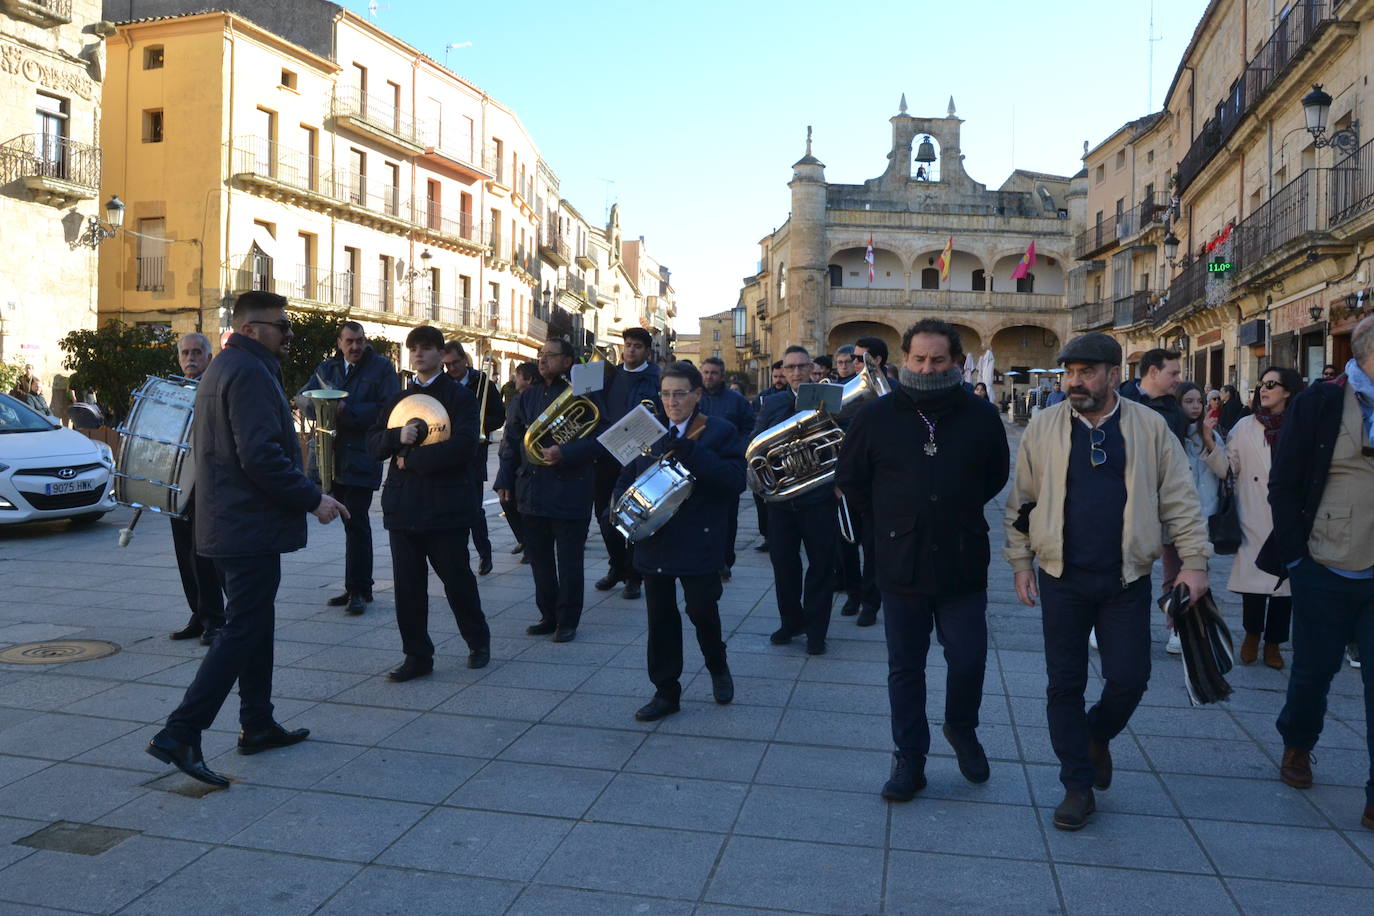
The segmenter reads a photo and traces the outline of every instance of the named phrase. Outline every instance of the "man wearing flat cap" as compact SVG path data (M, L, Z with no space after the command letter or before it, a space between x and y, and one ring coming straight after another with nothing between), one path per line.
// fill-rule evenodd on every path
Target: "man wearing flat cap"
M1151 640L1151 567L1162 552L1162 534L1167 534L1179 551L1182 565L1176 584L1187 586L1192 602L1208 591L1207 568L1210 547L1185 452L1163 419L1148 407L1118 396L1122 348L1106 334L1090 333L1071 340L1058 355L1067 400L1043 410L1033 417L1021 440L1012 490L1005 516L1006 558L1012 567L1018 598L1029 607L1041 598L1048 684L1047 721L1066 794L1054 813L1055 828L1080 830L1095 810L1094 789L1108 789L1112 780L1111 740L1125 728L1149 681ZM1085 712L1084 699L1088 676L1088 636L1095 627L1105 685L1100 700Z

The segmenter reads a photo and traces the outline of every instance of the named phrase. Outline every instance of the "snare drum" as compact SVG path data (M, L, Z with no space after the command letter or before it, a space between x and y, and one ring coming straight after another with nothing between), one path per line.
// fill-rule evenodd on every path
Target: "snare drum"
M137 509L153 511L184 519L190 513L194 466L189 439L194 415L195 384L192 380L150 377L134 395L133 408L124 425L119 428L120 442L115 469L115 498L120 503Z
M649 467L626 489L612 510L612 521L616 529L632 543L649 537L669 521L681 505L693 493L694 477L672 458L665 458Z

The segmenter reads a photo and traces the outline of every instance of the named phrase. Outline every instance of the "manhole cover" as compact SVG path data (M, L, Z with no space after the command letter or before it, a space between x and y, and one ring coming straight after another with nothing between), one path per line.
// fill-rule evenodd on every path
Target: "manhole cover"
M97 856L113 848L131 837L138 835L138 831L62 821L58 821L26 837L16 840L15 844L38 849L92 856Z
M58 664L96 659L112 655L120 651L120 646L111 642L96 640L64 640L32 643L15 645L0 651L0 663L13 664Z

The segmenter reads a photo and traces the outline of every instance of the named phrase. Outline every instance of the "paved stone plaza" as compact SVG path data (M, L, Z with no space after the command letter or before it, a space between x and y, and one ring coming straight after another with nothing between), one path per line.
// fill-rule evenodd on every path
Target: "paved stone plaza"
M882 626L862 630L836 612L826 657L767 643L777 620L767 559L758 552L752 503L741 500L740 562L721 602L738 699L717 707L690 635L683 712L653 725L635 723L632 712L648 698L643 605L593 591L606 557L594 532L587 555L587 609L575 643L560 645L522 633L535 614L529 572L509 555L510 531L493 515L496 569L480 586L493 633L493 664L473 673L446 606L431 613L439 654L433 677L397 686L383 675L401 660L393 618L386 537L374 513L379 559L375 605L356 619L323 605L340 588L342 528L311 523L311 547L286 557L279 599L275 690L279 720L313 730L305 744L249 758L234 753L237 703L233 697L203 744L211 767L236 779L230 790L210 791L144 755L143 746L179 699L205 649L165 638L187 618L165 522L146 517L129 549L114 546L126 510L78 533L61 524L0 532L0 645L61 638L110 639L123 649L109 658L62 665L0 667L0 912L465 913L633 914L854 913L1350 913L1374 911L1374 832L1359 827L1366 764L1360 678L1347 668L1337 677L1315 771L1319 786L1303 793L1278 783L1275 719L1287 676L1261 666L1234 671L1235 698L1222 709L1189 709L1179 664L1157 642L1153 683L1129 730L1113 744L1117 775L1090 827L1074 835L1053 830L1050 813L1062 795L1046 727L1039 611L1017 605L1006 564L994 561L989 611L992 643L980 734L993 762L990 783L966 784L936 728L927 789L910 805L886 805L877 794L890 765ZM931 657L931 718L940 721L943 671L937 649ZM1239 632L1239 602L1222 593L1231 625ZM96 856L67 851L79 841L95 843ZM1223 587L1229 563L1220 561L1212 582Z

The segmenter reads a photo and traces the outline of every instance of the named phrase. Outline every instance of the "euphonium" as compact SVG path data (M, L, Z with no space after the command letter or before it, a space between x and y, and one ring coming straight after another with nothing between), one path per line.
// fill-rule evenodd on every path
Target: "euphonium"
M597 427L600 417L599 410L594 402L587 398L573 395L570 382L568 387L554 399L527 429L523 441L526 460L532 465L549 466L542 453L544 448L563 445L590 435Z
M751 442L746 452L748 482L751 489L767 502L787 500L831 483L844 435L835 417L823 408L798 413L764 431ZM892 387L877 366L865 357L864 367L843 386L840 416L850 417L863 403L888 393Z
M348 392L335 389L316 389L304 393L313 403L316 423L313 435L317 466L322 491L327 492L331 489L334 479L334 439L336 435L337 418L340 407L339 401L348 396Z

